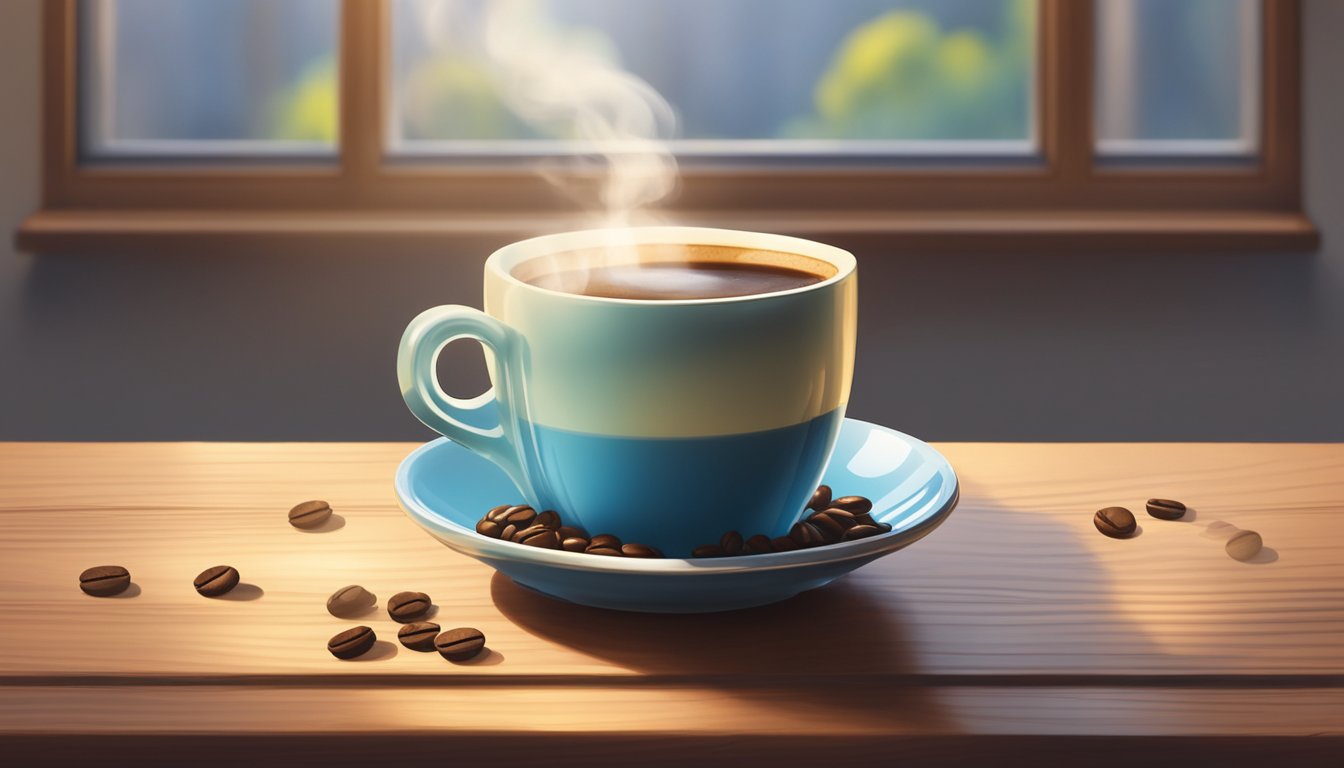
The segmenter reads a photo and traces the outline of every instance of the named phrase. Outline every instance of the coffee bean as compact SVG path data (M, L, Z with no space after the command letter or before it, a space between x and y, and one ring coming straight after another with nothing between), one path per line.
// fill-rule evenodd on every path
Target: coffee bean
M621 550L622 554L627 557L640 558L659 558L663 557L662 553L658 550L652 547L646 545L635 543L627 543L622 545Z
M434 639L434 647L446 658L452 661L466 661L476 656L485 648L485 636L480 630L473 628L456 628L441 633Z
M830 506L832 497L832 489L828 486L823 484L818 487L807 504L805 508L817 511L823 510Z
M440 626L432 622L417 622L402 626L398 632L398 638L402 645L412 650L426 652L435 650L434 640L441 631Z
M497 522L486 519L482 519L476 525L475 529L477 533L488 537L497 539L501 538L502 532L504 528Z
M818 513L809 517L805 522L815 528L821 535L824 542L828 544L840 541L843 537L846 529L834 518L824 513Z
M1228 539L1225 544L1225 549L1228 555L1239 561L1246 561L1251 559L1263 549L1263 539L1257 532L1249 530L1239 530Z
M826 538L817 527L806 521L800 521L792 526L789 532L789 537L801 548L815 547L826 543Z
M845 530L846 530L860 523L854 514L843 509L831 507L816 514L831 518ZM865 513L864 518L871 520L870 516Z
M561 525L556 531L562 540L573 538L578 538L588 540L589 536L584 529L574 526Z
M532 525L539 525L557 531L560 527L561 523L560 516L556 512L547 510L539 514L534 521Z
M730 556L741 554L743 547L743 539L740 533L736 531L730 531L722 536L719 542L719 546L725 555Z
M851 515L856 525L872 525L876 526L880 524L872 517L870 513L864 513Z
M622 557L625 555L620 548L605 546L595 546L591 545L583 551L587 554L605 556Z
M104 565L90 568L82 572L79 578L81 590L90 595L102 597L115 595L124 592L129 586L131 582L129 571L125 567L114 565Z
M891 531L894 527L889 523L883 522L879 522L875 524L883 534Z
M1146 511L1153 517L1165 520L1174 520L1182 518L1186 511L1186 507L1183 503L1173 500L1153 498L1146 501Z
M534 525L515 535L514 541L525 546L546 549L559 549L561 542L555 530L541 525Z
M855 515L865 514L870 512L872 508L872 502L865 497L859 496L847 496L831 501L829 506L847 511Z
M339 659L347 660L355 658L369 651L373 646L376 640L376 633L369 626L357 626L334 635L328 642L327 647L332 654Z
M395 594L389 601L387 607L390 617L399 622L409 622L424 616L428 611L432 604L430 597L426 593L410 591L405 591Z
M772 550L770 539L764 535L758 534L747 539L745 543L746 549L752 554L763 554L770 553Z
M504 525L513 525L520 529L528 527L535 521L537 514L532 507L525 505L514 505L507 508L496 515L493 520Z
M588 547L590 543L588 539L580 537L567 537L561 543L561 548L566 551L573 552L584 552Z
M881 533L881 529L876 526L866 525L857 525L845 531L844 540L849 541L865 538L877 535Z
M376 596L361 586L357 585L351 585L342 588L333 593L327 600L327 610L333 615L339 617L351 617L361 614L374 606L377 602Z
M522 529L515 525L511 524L506 524L501 530L500 539L506 541L514 541L516 536Z
M691 554L692 558L711 558L723 556L723 549L717 544L704 544L693 549Z
M799 547L791 537L787 536L773 538L770 543L773 552L785 552L797 550Z
M505 510L509 509L514 505L504 504L491 508L483 517L483 519L498 522L500 517Z
M332 516L332 509L326 501L313 500L300 503L292 508L288 514L289 523L295 527L310 528L319 526L327 521Z
M207 597L216 597L224 595L236 587L240 580L240 573L231 566L221 565L209 568L199 574L193 582L195 588L198 593Z
M1136 529L1136 522L1134 516L1128 509L1121 507L1109 507L1098 510L1094 516L1094 524L1101 533L1114 538L1124 538L1132 534Z
M613 548L619 550L623 542L616 536L609 534L600 534L591 538L590 545L592 548L601 547Z

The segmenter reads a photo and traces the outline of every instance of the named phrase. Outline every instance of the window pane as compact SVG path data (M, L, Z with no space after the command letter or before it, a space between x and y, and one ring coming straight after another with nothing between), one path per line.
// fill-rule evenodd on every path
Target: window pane
M524 117L502 89L518 79L518 51L544 38L544 47L595 56L650 83L673 106L680 119L678 150L693 153L817 153L1030 152L1034 150L1033 90L1037 7L1035 0L536 0L521 17L528 29L507 29L483 0L393 0L393 151L416 153L470 153L492 148L503 152L552 151L572 137L573 125ZM551 71L564 72L564 56L558 56Z
M333 155L337 129L337 47L340 0L81 0L81 73L83 150L87 157Z
M1100 0L1097 7L1098 39L1097 133L1101 155L1247 156L1257 152L1260 79L1260 3L1255 0Z

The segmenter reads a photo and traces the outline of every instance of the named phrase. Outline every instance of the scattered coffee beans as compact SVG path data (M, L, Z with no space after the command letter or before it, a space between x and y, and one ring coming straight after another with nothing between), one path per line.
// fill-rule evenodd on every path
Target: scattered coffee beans
M783 552L861 539L891 531L891 525L877 522L871 517L872 502L863 496L848 496L832 500L832 489L822 484L807 503L808 517L794 525L787 536L772 539L760 533L746 539L739 531L728 531L716 542L697 546L690 555L695 558L734 556ZM664 555L654 547L636 543L624 543L613 534L598 534L591 537L581 528L565 525L558 512L547 510L538 513L528 505L500 505L491 509L476 524L475 529L480 535L533 547L612 557L660 558Z
M377 596L358 585L351 585L339 589L327 599L327 610L334 616L345 618L349 618L363 613L377 604Z
M339 659L346 660L358 657L369 651L373 646L376 640L376 633L369 626L357 626L334 635L328 642L327 647L330 653Z
M240 583L240 573L231 566L221 565L209 568L199 574L193 581L194 587L199 594L208 597L219 597L231 591Z
M116 595L125 591L129 586L131 582L129 571L125 567L114 565L104 565L90 568L82 572L79 577L80 589L89 595L103 597Z
M485 636L480 630L473 628L456 628L441 633L434 640L433 645L444 657L452 661L464 661L476 657L485 647Z
M389 601L387 607L390 617L399 622L410 622L423 616L427 613L432 604L430 597L426 594L421 592L406 591L395 594Z
M288 514L289 523L295 527L304 528L311 528L319 526L326 522L332 515L332 509L326 501L314 500L300 503L292 508Z
M1094 516L1094 525L1102 534L1115 538L1123 538L1133 534L1136 529L1136 522L1134 516L1128 509L1121 507L1108 507L1097 511Z
M1184 516L1187 508L1182 502L1173 500L1154 498L1146 501L1146 511L1153 517L1165 520L1176 520Z
M1251 559L1261 551L1263 547L1262 537L1257 532L1249 530L1239 530L1230 537L1225 544L1225 548L1228 555L1239 561L1246 561Z
M440 632L440 625L430 622L417 622L402 626L398 632L398 638L402 645L412 650L424 652L435 651L434 641Z

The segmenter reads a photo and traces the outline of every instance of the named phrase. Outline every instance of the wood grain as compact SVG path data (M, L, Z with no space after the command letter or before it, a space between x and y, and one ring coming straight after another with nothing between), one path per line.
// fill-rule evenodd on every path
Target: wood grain
M923 541L825 588L776 606L717 616L646 616L578 608L539 597L438 544L399 512L390 484L410 444L179 444L0 444L0 732L12 735L126 733L295 733L347 729L356 721L370 731L537 732L771 736L805 726L871 739L947 735L1289 737L1344 734L1344 543L1337 526L1344 509L1344 445L947 444L939 446L960 473L963 502L945 525ZM323 650L326 638L352 623L326 614L325 596L349 582L364 584L383 600L401 589L425 590L436 600L438 622L484 629L492 652L475 663L457 665L395 646L395 624L379 609L363 619L387 642L371 661L338 662ZM134 596L96 600L77 590L78 572L104 562L126 565L133 574ZM225 562L240 568L243 600L208 600L194 593L190 579L203 568ZM1258 530L1269 548L1257 562L1237 563L1223 552L1215 521ZM1091 512L1116 503L1135 509L1143 530L1132 540L1109 540L1092 529ZM341 519L324 532L300 532L285 522L289 506L311 497L329 500ZM1150 495L1181 499L1192 506L1191 520L1166 522L1141 513ZM510 708L529 711L525 725L509 718Z

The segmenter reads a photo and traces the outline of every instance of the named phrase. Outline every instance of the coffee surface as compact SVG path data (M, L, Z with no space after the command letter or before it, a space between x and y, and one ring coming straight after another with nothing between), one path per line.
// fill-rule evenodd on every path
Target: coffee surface
M611 298L645 300L676 300L736 297L790 290L821 282L834 273L834 268L825 262L792 254L711 246L641 246L638 260L606 257L601 251L569 252L547 259L537 259L515 271L515 275L531 285L572 294Z

